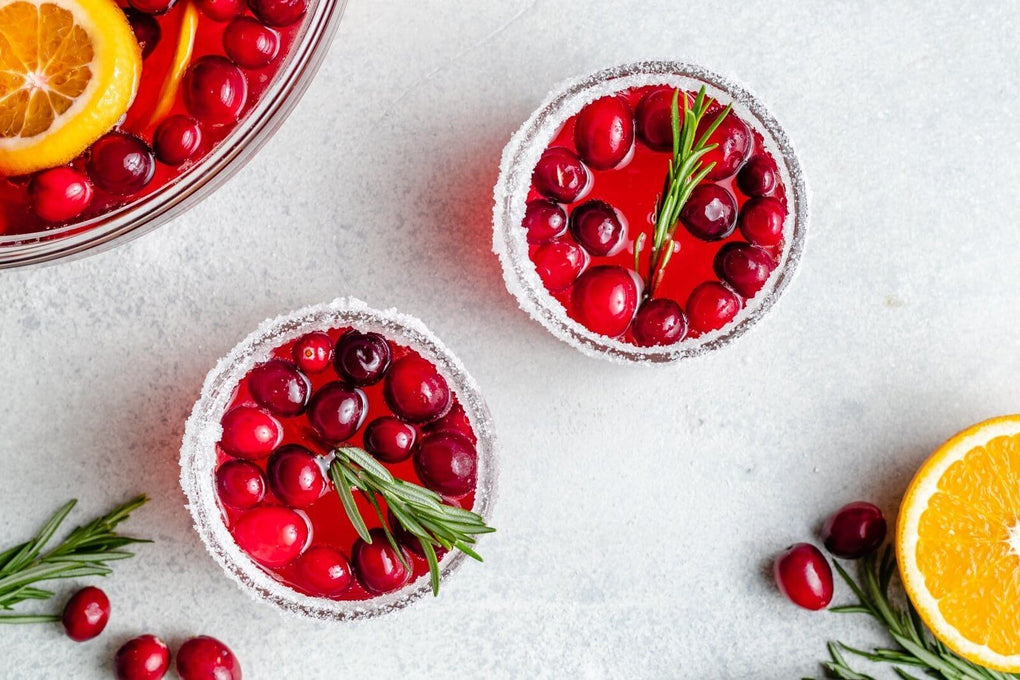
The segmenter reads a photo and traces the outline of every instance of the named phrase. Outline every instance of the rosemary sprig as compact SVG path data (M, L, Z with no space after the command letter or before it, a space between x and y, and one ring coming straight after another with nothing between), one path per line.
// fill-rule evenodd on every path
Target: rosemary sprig
M131 544L152 542L116 534L117 526L148 501L146 495L139 495L108 513L72 530L57 546L47 550L46 546L76 504L76 500L69 501L56 512L33 539L0 552L0 610L11 610L18 604L27 600L46 600L54 596L53 592L33 585L45 581L107 575L113 572L109 562L132 557L133 553L121 549ZM57 621L61 618L56 615L36 615L0 614L0 624L36 623Z
M706 94L704 85L699 91L692 106L688 106L687 95L682 96L682 116L680 107L681 94L679 89L674 91L671 110L672 142L672 154L663 191L656 210L656 218L651 238L651 248L645 280L645 300L653 296L676 249L673 237L679 221L679 216L691 193L713 168L716 163L703 164L702 159L707 153L717 148L718 144L708 144L708 140L731 110L732 106L728 104L700 136L696 138L698 128L714 100ZM640 272L639 259L647 240L646 235L640 234L635 244L635 270Z
M944 680L1017 680L1020 675L991 670L977 665L959 656L931 635L925 628L918 613L907 599L905 607L896 606L890 599L890 586L897 567L892 547L887 545L880 558L875 554L862 559L859 569L859 583L838 563L834 561L836 570L856 596L858 603L830 608L832 612L870 615L885 628L896 645L865 651L840 642L828 643L829 660L822 663L827 672L827 676L841 680L875 680L870 676L856 671L850 666L844 653L878 663L889 664L898 677L904 680L921 680L911 671L919 672L928 678L938 678Z
M438 596L440 575L436 548L441 547L447 550L458 549L479 562L483 560L472 548L478 535L495 531L476 513L442 503L441 496L419 485L396 478L367 452L357 447L341 447L334 450L334 458L329 467L329 473L346 513L359 536L369 544L373 541L354 499L353 490L361 491L372 506L379 519L386 538L405 567L409 568L393 534L379 501L380 497L403 528L418 539L429 566L433 593Z

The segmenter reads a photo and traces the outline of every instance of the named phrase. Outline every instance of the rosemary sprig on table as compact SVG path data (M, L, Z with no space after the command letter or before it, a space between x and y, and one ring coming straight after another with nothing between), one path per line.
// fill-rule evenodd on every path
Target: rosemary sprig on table
M861 560L859 584L839 563L834 561L835 569L854 593L858 601L854 604L829 608L832 612L863 614L873 617L884 627L896 645L865 651L840 642L829 642L828 647L830 659L822 663L828 676L844 680L874 680L871 676L855 671L849 664L844 653L879 663L890 664L897 676L903 680L922 680L905 668L918 671L926 677L947 680L1016 680L1020 675L991 670L977 665L959 656L927 632L916 610L907 599L905 607L899 607L891 601L889 592L896 565L892 547L887 545L880 558L875 553Z
M12 610L14 606L27 600L46 600L54 596L53 592L34 586L38 583L53 580L107 575L113 572L108 562L132 557L133 553L122 550L127 545L151 541L121 535L116 532L117 526L148 501L146 495L140 495L117 507L109 513L75 529L55 547L47 550L46 546L76 504L76 500L69 501L55 513L33 539L0 552L0 610ZM0 614L0 624L34 623L60 621L60 615L34 615Z
M678 224L680 214L695 187L704 179L714 166L714 162L704 166L701 159L708 153L717 148L718 144L708 144L709 139L731 110L732 106L728 104L700 136L696 138L699 125L714 101L707 95L704 85L698 93L692 106L688 105L686 93L682 97L682 116L680 104L681 93L678 89L674 91L671 110L672 144L672 154L663 191L658 203L645 284L645 298L650 299L661 281L667 266L676 249L673 237ZM641 271L639 260L647 239L646 233L638 236L634 249L635 271Z
M334 459L330 464L329 473L346 513L360 537L369 543L373 540L354 500L353 489L363 492L377 514L386 537L404 567L410 568L394 536L379 502L380 497L402 527L418 539L429 566L433 594L438 596L440 576L436 547L448 550L456 549L479 561L483 560L472 548L478 535L495 531L479 514L443 503L441 496L419 485L396 478L367 452L357 447L341 447L334 450Z

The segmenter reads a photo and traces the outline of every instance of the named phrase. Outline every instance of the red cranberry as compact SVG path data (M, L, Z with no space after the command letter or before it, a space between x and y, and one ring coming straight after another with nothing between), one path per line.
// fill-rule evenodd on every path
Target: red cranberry
M106 627L110 612L110 603L108 597L101 589L89 586L82 589L73 595L67 603L63 611L62 621L67 635L74 641L82 642L97 637Z
M229 648L219 640L208 636L198 636L185 641L178 650L176 664L177 672L181 680L242 680L242 673L240 664Z
M309 528L305 518L294 510L278 506L261 505L245 512L238 519L233 529L233 536L238 546L255 560L267 567L277 568L288 564L300 555L307 543L309 536Z
M325 597L335 597L343 593L351 586L353 579L350 563L342 554L332 548L324 546L312 546L297 560L296 567L302 583L312 594Z
M142 53L143 59L148 57L157 46L161 38L161 28L157 20L150 15L127 8L125 12Z
M534 188L544 196L561 203L571 203L579 199L588 188L590 178L588 169L572 151L563 147L553 147L545 151L536 165L533 175Z
M156 15L165 13L176 4L176 0L127 0L128 4L134 9L145 14Z
M257 366L249 373L249 388L255 401L276 415L285 416L294 416L303 412L308 402L311 386L309 380L291 363L281 360L271 360Z
M233 19L242 13L243 9L243 0L196 0L197 7L206 16L215 21L223 22Z
M305 13L307 0L247 0L250 8L262 22L268 26L280 27L292 24L299 20Z
M778 185L778 172L775 162L769 157L765 155L759 155L752 158L742 167L737 176L737 186L743 193L753 197L762 197L771 194Z
M669 345L677 343L685 337L687 330L687 321L683 311L675 301L667 298L660 298L646 301L636 313L631 329L636 344L640 346L648 346Z
M792 546L777 558L774 564L774 577L781 592L797 605L810 610L819 610L827 607L831 601L833 593L833 584L831 568L822 554L815 546L805 543L800 543Z
M605 170L613 168L620 164L630 152L634 138L634 116L629 104L622 98L615 96L607 96L593 102L584 107L577 116L574 133L574 141L579 155L589 166L599 170Z
M373 543L366 543L362 538L357 540L352 550L353 565L359 581L366 590L376 594L383 594L399 589L409 581L412 574L401 562L397 554L381 529L373 529L370 533ZM410 562L405 550L404 560Z
M294 358L300 370L307 374L319 373L324 370L331 364L333 356L333 343L329 336L322 332L312 332L299 339L294 348Z
M637 135L650 148L657 151L671 151L673 143L672 128L672 106L675 89L666 87L656 89L645 95L639 103L635 112ZM682 116L683 101L678 99L678 112ZM680 96L687 97L687 93L681 93Z
M418 423L432 422L446 414L452 402L451 393L446 381L432 364L421 357L408 355L394 363L387 378L384 389L384 395L387 403L396 415L408 421Z
M588 263L588 256L582 248L573 242L562 241L547 244L542 246L534 253L533 258L538 275L550 292L557 292L566 288L574 282Z
M733 292L720 283L712 281L700 284L691 294L687 303L686 310L690 326L694 330L703 333L721 328L735 317L741 306L741 301Z
M747 158L752 148L752 136L748 126L731 111L708 139L708 144L718 144L717 148L707 153L702 159L703 167L707 167L711 163L716 163L707 176L708 181L716 181L727 178L735 174ZM698 138L715 120L718 113L706 113L697 132Z
M867 502L855 502L846 505L826 521L822 531L825 547L833 555L846 559L859 559L877 550L885 540L887 528L886 521L879 507Z
M189 69L183 86L185 103L190 113L200 120L211 125L222 125L234 123L238 120L247 100L247 82L243 73L225 57L210 55L198 59Z
M143 189L152 179L155 173L155 159L152 151L145 142L134 136L118 132L111 132L99 140L92 146L87 167L89 174L96 186L112 194L131 195Z
M445 496L452 497L459 497L473 490L476 482L477 453L470 441L458 434L447 432L437 432L425 435L414 453L414 467L425 486Z
M29 189L34 211L43 220L56 223L68 221L80 215L89 205L93 196L93 190L88 178L81 173L69 167L58 167L41 172L32 179Z
M681 221L690 233L700 239L707 241L721 240L732 234L736 226L737 204L733 195L726 189L716 184L702 183L694 189L681 211Z
M162 121L154 133L153 144L156 156L161 162L170 165L180 165L195 156L202 144L202 134L201 129L197 121L189 116L181 115L173 115Z
M266 457L278 446L282 438L282 429L280 423L269 414L255 407L239 406L228 411L222 418L223 433L220 445L228 454L242 458L257 459Z
M737 293L745 298L753 297L764 285L775 268L776 264L771 255L761 248L747 243L733 242L724 245L717 254L714 261L714 268L717 275Z
M368 409L367 397L363 391L340 382L333 382L326 385L313 395L308 407L308 418L316 432L329 444L340 444L354 435L363 423Z
M527 239L529 243L536 244L546 243L564 234L567 228L567 221L565 211L557 204L549 200L539 199L527 203L523 224L527 232Z
M351 330L338 340L334 354L334 363L337 373L345 380L355 385L364 386L373 384L381 380L390 366L392 354L389 344L383 336L377 333L363 333Z
M469 420L463 408L460 404L455 404L446 415L433 423L427 426L428 432L450 432L459 434L465 437L474 444L477 440Z
M239 17L231 22L226 28L223 35L223 45L227 56L237 64L245 68L254 69L265 67L275 59L279 51L280 45L280 39L277 32L254 19L249 17Z
M403 461L409 457L416 441L417 433L414 427L392 416L384 416L370 422L365 431L364 438L364 444L367 451L383 462L392 463Z
M739 224L741 232L749 241L757 245L769 247L777 245L782 241L784 224L787 212L782 203L774 198L765 197L763 198L752 198L745 203L740 212Z
M627 230L613 207L603 201L591 200L574 209L570 217L570 230L576 241L593 256L607 256L617 253L623 247Z
M162 640L152 635L142 635L128 641L117 651L114 662L116 680L160 680L165 676L170 664L170 650Z
M251 462L244 460L231 460L221 465L218 469L216 475L218 498L226 505L239 509L247 509L255 506L263 500L265 493L265 481L261 469Z
M597 266L586 271L580 276L574 286L571 297L575 318L586 327L596 333L611 337L618 337L626 331L636 312L640 290L631 271L619 266Z
M303 447L295 444L282 447L272 454L268 461L267 472L269 484L275 495L286 504L292 507L305 507L315 502L322 494L325 488L325 480L313 454Z

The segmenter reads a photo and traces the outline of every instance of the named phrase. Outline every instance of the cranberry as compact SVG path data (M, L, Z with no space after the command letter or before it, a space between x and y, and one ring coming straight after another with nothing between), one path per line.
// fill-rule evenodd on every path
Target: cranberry
M886 521L879 507L867 502L854 502L844 506L826 521L822 531L825 547L833 555L846 559L859 559L877 550L885 540L887 528Z
M242 4L243 0L196 0L197 6L201 12L212 20L222 22L230 20L241 14L243 10Z
M367 451L383 462L392 463L403 461L409 457L416 441L417 431L413 426L403 422L396 417L384 416L370 422L365 431L364 438L364 444Z
M607 256L615 254L624 246L627 230L616 211L607 203L596 200L591 200L574 209L570 217L570 230L575 239L590 254L596 256Z
M633 145L634 135L634 115L628 103L622 98L615 96L607 96L590 103L581 110L577 117L574 132L574 141L580 157L590 166L599 170L605 170L613 168L620 164L630 152Z
M189 69L183 86L185 103L190 113L202 121L212 125L223 125L233 123L238 120L247 100L247 82L243 73L225 57L212 55L203 57L194 62Z
M276 568L286 565L299 556L305 547L309 537L309 526L304 517L294 510L285 507L262 505L247 511L239 517L233 529L233 536L239 547L255 560L267 567Z
M782 241L784 224L787 210L782 203L774 198L765 197L763 198L752 198L745 203L740 212L739 223L741 233L752 243L762 246L776 246Z
M586 271L578 279L574 286L571 297L575 318L585 326L596 333L612 337L620 336L626 331L636 312L639 295L638 285L631 271L619 266L597 266Z
M367 397L363 391L340 382L333 382L326 385L313 395L308 407L308 418L316 432L329 444L338 444L344 442L356 433L363 423L368 409Z
M717 148L707 153L702 159L703 168L712 163L716 163L707 176L708 181L716 181L727 178L735 174L747 158L752 148L752 138L750 130L744 122L731 111L708 139L708 144L718 144ZM698 139L716 119L718 113L706 113L697 132Z
M527 239L529 243L536 244L546 243L563 235L567 228L567 221L565 212L557 203L543 199L539 199L527 203L523 224L527 232Z
M680 341L685 337L687 330L687 320L682 309L675 301L667 298L658 298L646 302L638 309L631 327L631 331L638 346L670 345Z
M542 246L534 253L533 258L538 275L550 292L557 292L566 288L575 281L588 263L588 255L582 248L573 242L562 241L547 244Z
M446 381L439 373L436 367L421 357L408 355L394 363L387 378L384 389L384 395L387 403L396 415L408 421L418 423L432 422L446 414L452 402L452 396Z
M223 45L227 56L237 64L245 68L254 69L265 67L275 59L279 51L280 45L280 38L277 32L254 19L249 17L239 17L231 22L226 28L223 35Z
M392 353L387 340L379 333L363 333L351 330L338 340L334 354L334 363L336 371L342 378L355 385L364 386L373 384L381 380L390 366Z
M140 12L151 15L156 15L165 13L176 4L176 0L127 0L128 4L134 9Z
M299 20L305 13L307 0L248 0L249 7L263 23L269 26L280 27L292 24Z
M822 554L815 546L805 543L800 543L792 546L777 558L774 564L774 577L781 592L794 603L806 609L819 610L827 607L831 601L833 593L833 584L831 568Z
M536 190L544 196L562 203L571 203L579 199L587 190L590 178L588 169L572 151L563 147L553 147L545 151L536 165L533 176L533 180Z
M465 437L474 444L477 440L469 420L463 408L460 404L455 404L445 416L426 427L429 432L450 432L457 433Z
M366 590L376 594L384 594L398 589L407 583L412 575L410 570L401 563L400 559L381 529L373 529L370 533L373 543L367 543L359 537L352 550L352 561L359 581ZM409 557L405 551L403 558L409 563Z
M108 597L101 589L89 586L82 589L75 593L67 603L63 611L62 621L67 635L74 641L82 642L97 637L106 627L110 612L110 603Z
M701 333L719 329L734 318L740 309L741 301L733 292L720 283L712 281L700 284L691 294L687 303L686 311L691 328Z
M242 680L241 666L229 648L219 640L208 636L198 636L185 641L178 650L176 664L177 672L181 680Z
M716 184L704 183L697 186L690 195L680 214L681 221L690 233L700 239L707 241L721 240L732 234L736 226L737 204L733 195L726 189Z
M87 168L94 183L100 188L112 194L131 195L143 189L152 179L155 173L155 159L152 151L143 140L125 133L111 132L99 140L92 146Z
M255 506L263 500L265 493L265 480L261 469L251 462L244 460L231 460L221 465L216 472L217 491L221 502L234 508L241 509L247 509Z
M672 126L672 107L675 90L667 87L653 90L644 96L637 106L635 113L637 134L642 141L650 148L657 151L671 151L673 143ZM678 112L682 116L683 101L678 99ZM681 93L680 96L687 97L687 93Z
M353 581L351 566L347 559L340 553L332 548L324 546L312 546L300 557L296 564L297 570L303 584L309 591L315 595L326 597L335 597L346 591L351 585Z
M768 252L756 246L747 243L731 242L723 246L716 255L714 262L714 268L717 275L737 293L745 298L753 297L764 285L777 264Z
M425 486L445 496L452 497L459 497L473 490L476 482L477 453L470 441L458 434L447 432L436 432L425 435L414 453L414 467Z
M152 635L143 635L130 640L120 647L114 658L115 675L118 680L159 680L165 676L170 664L170 650L162 640Z
M189 116L183 115L173 115L162 121L154 133L153 144L156 156L161 162L170 165L180 165L195 156L202 144L202 134L201 129L197 121Z
M306 373L318 373L326 369L332 363L333 349L332 341L326 333L320 332L312 332L299 339L294 348L294 358L300 370Z
M313 454L302 446L294 444L285 446L277 450L269 459L267 470L269 484L275 495L286 504L292 507L306 507L316 501L325 489L325 480Z
M255 401L276 415L285 416L294 416L303 412L308 402L311 386L308 378L289 362L281 360L271 360L257 366L249 373L249 388Z
M69 167L58 167L41 172L32 179L29 189L34 211L41 219L54 223L68 221L80 215L89 205L93 196L92 186L85 175Z
M150 15L128 8L125 12L141 51L143 59L148 57L160 42L162 32L158 21Z
M266 457L278 446L282 438L282 429L280 423L269 414L255 407L239 406L228 411L222 418L223 433L220 445L230 455L243 458L257 459Z
M753 197L762 197L771 194L778 185L778 172L775 162L769 157L765 155L759 155L753 157L742 167L737 176L737 186L743 193Z

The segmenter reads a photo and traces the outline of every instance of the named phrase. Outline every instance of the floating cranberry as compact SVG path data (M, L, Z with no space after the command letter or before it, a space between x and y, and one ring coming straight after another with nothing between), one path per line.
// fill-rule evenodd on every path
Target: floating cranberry
M106 627L110 612L110 603L108 597L101 589L89 586L77 591L70 599L63 610L62 621L66 634L74 641L81 642L97 637Z
M294 348L294 358L300 370L307 374L314 374L323 371L331 364L333 355L333 343L329 336L322 332L312 332L299 339Z
M570 217L570 230L576 241L593 256L607 256L615 254L621 250L626 239L627 230L620 217L613 207L603 201L591 200L575 208Z
M469 420L463 408L460 404L455 404L447 414L427 427L427 432L451 432L459 434L465 437L474 444L477 440Z
M671 299L665 298L657 298L646 302L638 309L631 327L631 331L638 346L654 346L675 344L685 337L687 330L687 321L683 311L677 303Z
M590 177L588 169L572 151L563 147L553 147L545 151L536 165L533 176L534 187L544 196L561 203L571 203L579 199L588 187Z
M200 120L211 125L222 125L234 123L238 120L247 100L247 82L243 73L225 57L211 55L202 57L193 63L186 75L183 88L185 103L190 113Z
M473 490L475 486L477 465L477 453L472 443L459 434L447 432L438 432L425 435L414 453L414 467L425 486L445 496L452 497L459 497Z
M618 337L626 331L634 316L637 308L639 293L638 285L631 271L619 266L607 266L603 265L588 269L576 281L571 296L575 319L594 332L611 337Z
M140 12L151 15L157 15L165 13L176 4L176 0L127 0L128 4L134 9Z
M743 193L753 197L762 197L771 194L779 184L778 172L775 162L769 157L765 155L759 155L753 157L742 167L737 176L737 186Z
M806 609L819 610L827 607L831 601L833 593L833 584L831 568L823 555L815 546L805 543L800 543L792 546L777 558L774 564L774 577L781 592L794 603Z
M599 170L606 170L618 166L630 152L634 139L634 116L629 104L621 97L607 96L590 103L581 110L577 117L574 132L574 139L578 154L589 166Z
M367 397L363 391L340 382L333 382L326 385L313 395L308 407L308 418L316 432L329 444L340 444L354 435L363 423L368 409Z
M727 189L715 184L704 183L697 186L690 195L680 214L681 221L690 233L700 239L707 241L721 240L732 234L736 226L737 206L735 198Z
M267 474L269 484L275 495L286 504L292 507L306 507L316 501L322 494L325 488L325 480L313 454L300 445L292 444L280 448L268 459Z
M280 27L292 24L299 20L306 12L307 0L248 0L249 7L263 23L269 26Z
M691 293L687 303L686 311L689 322L691 328L701 333L717 330L733 319L740 310L741 302L737 295L720 283L712 281L701 284Z
M777 245L782 241L786 210L782 203L774 198L766 197L762 198L752 198L745 203L740 212L739 223L741 233L751 242L757 245L768 247Z
M170 651L167 645L158 637L151 635L143 635L130 640L120 647L115 656L114 663L115 675L118 680L160 680L165 676L170 664Z
M370 533L373 543L367 543L359 537L352 550L352 561L358 580L366 590L376 594L384 594L398 589L408 582L412 574L403 564L381 529L373 529ZM410 562L409 556L403 555L405 561Z
M160 42L162 32L158 21L150 15L127 8L125 12L141 51L143 59L148 57Z
M724 245L717 254L714 261L714 268L717 275L737 293L745 298L751 298L762 288L777 265L770 254L761 248L747 243L732 242Z
M240 664L229 648L219 640L208 636L198 636L185 641L178 650L176 664L177 672L181 680L242 680L242 673Z
M401 462L409 457L416 441L418 431L411 425L403 422L396 417L384 416L371 421L366 428L364 436L364 443L366 450L379 460L389 463Z
M162 162L169 165L180 165L195 156L202 144L202 134L201 129L197 121L189 116L183 115L172 115L161 122L154 133L153 144L156 157Z
M266 457L278 446L282 438L282 429L280 423L269 414L255 407L239 406L228 411L222 418L223 433L220 445L230 455L243 458L257 459Z
M243 0L196 0L197 7L206 16L215 21L223 22L233 19L242 13L243 9Z
M155 173L155 159L152 151L144 141L129 134L112 131L93 144L87 165L88 172L95 185L107 192L120 195L131 195L143 189L152 179Z
M217 491L220 501L231 507L239 509L247 509L255 506L263 500L266 486L262 471L257 465L245 460L232 460L224 463L218 468L216 474Z
M390 366L392 354L389 344L383 336L375 332L365 333L351 330L338 340L334 353L334 363L337 373L345 380L355 385L364 386L373 384L381 380Z
M226 28L223 35L223 45L227 56L237 64L245 68L254 69L265 67L275 59L279 51L280 45L280 38L277 32L254 19L249 17L239 17L231 22Z
M292 509L278 506L261 505L245 512L238 519L233 529L233 536L239 547L255 560L267 567L274 568L281 567L291 562L300 555L307 543L309 536L309 527L304 517Z
M276 415L283 416L294 416L303 412L308 402L311 386L309 380L291 363L281 360L271 360L255 367L249 374L249 388L255 401Z
M873 504L866 502L854 502L844 506L827 520L822 530L823 539L826 549L835 556L846 559L858 559L872 553L881 546L886 537L887 525L881 510Z
M533 258L538 275L550 292L557 292L566 288L574 282L588 263L588 256L582 248L573 242L561 241L547 244L542 246L534 253Z
M529 243L536 244L546 243L564 234L567 228L567 221L565 212L557 203L543 199L539 199L527 203L523 225L527 232L527 239Z
M410 422L419 423L431 422L443 416L449 409L452 402L451 393L445 379L431 363L417 356L411 355L404 357L393 364L385 384L384 393L387 404L396 415Z
M707 176L708 181L716 181L730 177L739 170L751 151L753 142L750 130L740 118L731 112L726 117L709 138L708 143L719 145L713 150L708 152L701 160L705 168L711 163L716 163ZM719 114L712 112L705 115L697 132L698 139L716 119Z
M637 135L650 148L657 151L671 151L673 143L672 126L672 107L675 90L667 87L653 90L644 96L637 106L635 113ZM683 101L678 99L678 112L682 116ZM686 92L679 95L686 97Z
M29 186L29 191L34 212L42 219L54 223L69 221L79 215L90 205L93 195L92 186L85 175L69 167L58 167L41 172L33 178Z
M343 593L351 586L353 579L350 563L342 554L332 548L324 546L312 546L296 561L296 567L302 583L312 594L325 597L335 597Z

